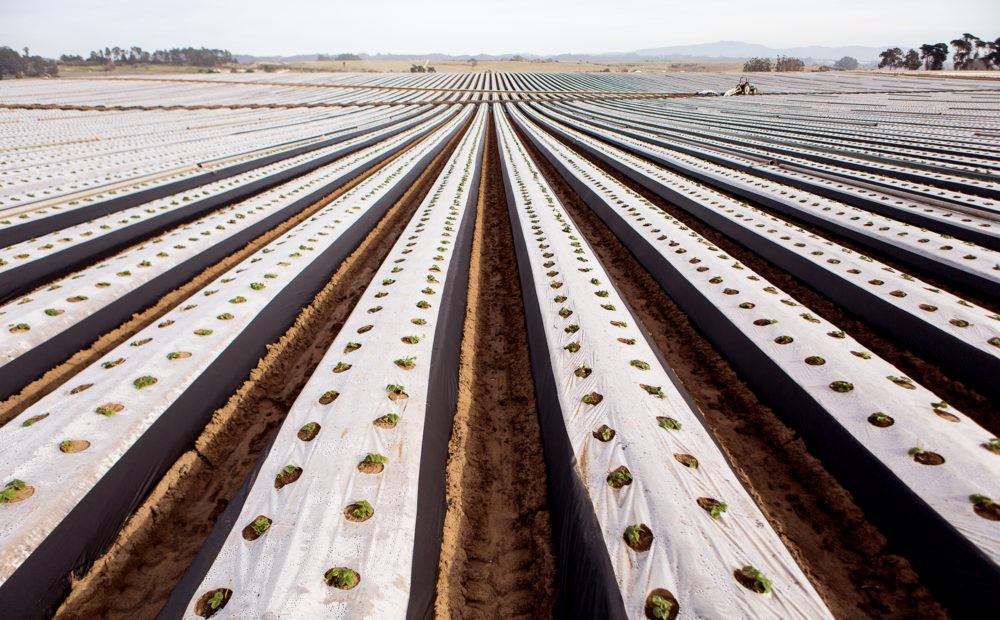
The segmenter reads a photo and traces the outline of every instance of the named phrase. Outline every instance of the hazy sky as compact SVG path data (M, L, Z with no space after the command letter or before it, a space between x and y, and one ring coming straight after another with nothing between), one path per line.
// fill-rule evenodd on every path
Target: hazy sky
M260 55L354 52L541 53L629 51L642 48L732 40L776 46L821 45L914 46L924 42L948 41L967 31L989 40L1000 36L1000 0L964 0L956 4L940 0L655 0L579 0L569 1L521 0L359 0L351 2L303 0L0 0L0 44L47 56L69 53L86 54L97 47L138 45L148 50L187 45L226 48L233 52Z

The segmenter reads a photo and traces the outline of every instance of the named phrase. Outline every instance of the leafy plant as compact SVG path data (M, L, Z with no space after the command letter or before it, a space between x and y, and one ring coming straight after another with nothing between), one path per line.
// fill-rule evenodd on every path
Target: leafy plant
M251 288L256 291L262 290L266 286L265 283L261 282L254 282L250 284Z
M399 415L394 413L390 413L377 418L378 422L390 424L394 424L398 423L399 419Z
M969 496L970 501L975 505L982 507L987 507L993 505L994 502L988 497L980 494L973 494Z
M349 568L337 567L329 570L324 575L326 582L339 588L349 588L355 585L357 578L357 573Z
M845 381L835 381L829 384L830 389L839 393L846 393L851 391L855 388L852 383Z
M133 383L136 389L141 389L147 387L156 383L157 379L151 376L145 376L135 379Z
M420 308L421 309L426 309L430 307L430 305L427 301L423 300L421 300L416 303L416 307Z
M661 386L653 386L642 384L639 385L649 394L658 398L665 398L665 395L662 391Z
M363 500L356 503L355 508L351 510L351 514L356 518L361 519L366 518L375 512L373 508L367 500Z
M219 609L221 605L225 602L225 590L219 590L214 593L207 601L208 606L213 610Z
M680 422L675 419L668 417L658 417L658 425L663 428L676 431L681 430L682 426Z
M387 278L383 279L382 284L383 286L387 286L392 284L396 281L395 280L390 278Z
M0 494L0 500L5 503L16 499L17 491L22 490L26 487L26 484L22 481L18 479L14 479L6 484L4 490Z
M399 395L405 393L405 387L401 384L388 384L386 387L386 391L392 393Z
M402 368L408 368L413 366L417 356L410 356L393 361L396 365Z
M605 427L600 430L598 434L601 440L605 442L609 441L612 436L612 429Z
M631 483L633 477L628 471L618 470L608 476L607 481L608 485L613 487L617 485Z
M383 464L388 462L388 458L383 455L375 453L368 453L362 462L371 463L381 463Z
M347 364L343 362L338 362L336 366L334 367L333 372L342 372L347 370L353 366L351 364Z
M68 440L63 440L65 441L60 442L60 447L69 449L72 445L72 441Z
M630 365L637 368L641 370L650 370L650 365L644 361L638 360L631 360Z
M568 350L569 352L573 353L577 352L580 348L580 344L573 342L565 346L564 349Z
M626 538L633 544L638 544L642 531L641 527L638 525L631 525L626 528L625 533Z
M653 617L665 620L668 618L673 607L673 603L663 597L658 595L651 596L652 611Z
M908 450L907 454L911 456L916 456L924 453L926 451L925 450L918 446L912 448Z
M193 333L200 336L204 336L211 335L214 331L210 329L200 329L193 332Z
M317 428L317 424L313 422L310 422L301 427L300 431L307 433L311 433Z
M757 592L765 594L771 592L772 583L762 572L752 566L747 565L742 568L743 573L754 580L754 588Z
M234 317L235 316L230 313L224 313L217 316L217 319L222 320L230 320L234 318Z
M247 302L246 298L241 296L237 296L232 299L229 300L229 303L237 304Z
M987 443L982 444L984 448L996 452L1000 452L1000 438L994 437L989 439Z
M265 517L258 517L252 524L253 529L259 536L264 534L271 526L271 521Z
M415 335L411 335L403 338L403 341L410 344L415 344L419 343L420 339L421 338Z
M721 515L727 511L727 504L724 502L716 502L709 510L709 514L713 519L717 519L721 518Z

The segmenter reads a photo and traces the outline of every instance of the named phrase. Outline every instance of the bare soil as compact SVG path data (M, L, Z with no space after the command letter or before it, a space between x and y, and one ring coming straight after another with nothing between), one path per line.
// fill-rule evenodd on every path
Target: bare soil
M197 553L217 519L239 487L343 325L365 288L357 284L370 281L462 137L458 134L352 254L340 266L331 279L280 340L275 343L227 404L216 411L192 449L180 457L121 531L115 541L83 578L74 582L72 591L54 616L58 619L95 618L128 620L154 618Z
M553 616L555 567L544 460L526 337L526 327L511 230L499 165L494 127L491 122L486 145L470 271L470 285L460 364L458 405L450 440L446 482L447 511L445 518L435 612L438 619L541 618Z
M744 381L613 234L558 175L530 143L525 142L536 163L626 299L708 421L754 499L837 618L947 618L947 614L921 583L906 559L889 552L885 537L869 522L851 496L808 450L802 440L760 401ZM675 207L657 199L658 204L702 234L709 231ZM756 270L759 260L745 262ZM719 235L709 237L716 244Z

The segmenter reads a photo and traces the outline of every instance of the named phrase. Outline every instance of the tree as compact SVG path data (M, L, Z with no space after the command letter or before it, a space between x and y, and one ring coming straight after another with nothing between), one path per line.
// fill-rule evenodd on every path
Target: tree
M763 58L753 57L744 62L743 72L768 72L772 71L772 61L768 58Z
M858 68L859 64L857 60L853 57L845 56L839 60L834 63L834 68L840 70L853 70Z
M950 42L955 51L953 58L954 65L956 70L964 70L973 69L979 59L979 51L985 47L985 43L977 37L969 33L964 33L961 38L955 39Z
M887 49L879 54L881 60L879 63L878 68L886 68L895 69L903 66L903 55L902 50L898 47Z
M360 56L356 54L350 53L341 53L336 56L334 60L341 61L358 61L362 60Z
M804 67L803 61L797 58L778 55L775 70L780 72L785 71L803 71Z
M1000 69L1000 36L995 41L986 43L989 53L985 55L982 59L986 64L988 69L991 65L999 69Z
M906 54L903 60L903 64L907 70L918 70L921 66L921 60L917 51L911 48Z
M935 44L922 44L920 50L920 55L923 60L927 70L942 70L944 61L948 58L948 45L945 43L937 43Z

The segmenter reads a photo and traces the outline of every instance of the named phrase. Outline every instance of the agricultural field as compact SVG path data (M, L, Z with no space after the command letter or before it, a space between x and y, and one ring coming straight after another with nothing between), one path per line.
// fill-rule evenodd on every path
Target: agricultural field
M9 618L748 618L982 618L1000 590L1000 80L879 73L778 73L755 76L761 96L715 98L740 78L733 73L516 73L479 70L453 74L289 73L90 76L0 83L0 613Z

